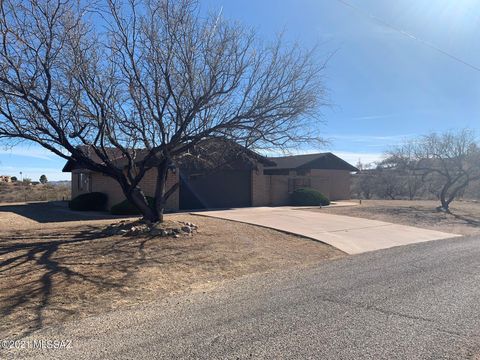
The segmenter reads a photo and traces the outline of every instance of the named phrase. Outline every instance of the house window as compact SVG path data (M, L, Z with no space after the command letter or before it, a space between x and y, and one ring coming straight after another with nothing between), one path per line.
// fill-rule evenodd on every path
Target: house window
M302 178L289 178L288 183L288 189L289 193L291 193L300 188L307 188L311 186L310 178L304 177L300 177Z
M78 181L78 190L83 191L88 191L89 187L89 174L87 173L78 173L77 179Z

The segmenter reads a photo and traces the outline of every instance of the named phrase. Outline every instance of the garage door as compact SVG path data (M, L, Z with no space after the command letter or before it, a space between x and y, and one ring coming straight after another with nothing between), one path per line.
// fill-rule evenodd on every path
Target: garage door
M181 176L179 193L180 197L180 209L226 208L251 206L251 171L239 170L231 171L220 171L200 174L198 173L182 173Z

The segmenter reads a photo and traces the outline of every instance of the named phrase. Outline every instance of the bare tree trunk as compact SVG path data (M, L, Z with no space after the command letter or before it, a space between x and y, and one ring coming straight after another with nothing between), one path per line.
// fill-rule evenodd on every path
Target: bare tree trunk
M166 185L168 173L168 160L164 160L157 168L157 180L155 192L155 199L154 210L158 218L158 222L163 222L164 218L164 212L166 200L165 193L166 195Z
M164 213L167 199L179 188L179 183L178 181L167 190L167 182L170 163L170 160L166 160L157 167L157 179L155 191L155 202L153 210L157 217L156 221L163 222L164 220Z
M129 193L129 192L124 190L124 193L127 199L135 205L138 209L142 215L144 219L153 222L157 222L158 218L157 214L151 209L145 196L142 190L138 187Z
M448 190L449 190L451 186L451 182L449 180L443 187L439 197L440 199L441 205L438 209L438 210L442 210L446 212L449 212L449 206L450 202L448 202L446 198L447 198Z
M466 179L466 180L455 188L450 194L448 198L448 199L445 200L446 207L446 211L449 212L450 212L449 207L450 203L456 198L459 192L463 190L467 187L469 183L469 179Z

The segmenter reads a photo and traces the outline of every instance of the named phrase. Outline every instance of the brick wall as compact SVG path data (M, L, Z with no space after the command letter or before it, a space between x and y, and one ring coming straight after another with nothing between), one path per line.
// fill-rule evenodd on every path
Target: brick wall
M71 175L71 197L72 199L81 194L78 188L78 174L74 172L72 172Z
M350 193L351 175L349 171L339 170L323 170L313 169L311 171L312 187L322 192L322 189L325 189L324 194L332 200L341 200L350 199Z
M91 178L89 178L90 183L82 188L79 187L80 174L83 172L75 169L71 174L71 197L72 199L81 194L90 192L91 186ZM91 174L87 171L83 171L84 174Z
M252 193L252 198L251 200L252 206L268 206L270 202L269 193L270 193L269 188L270 187L269 180L269 176L263 175L263 166L259 165L257 170L253 169L251 173L252 175L252 187L251 185Z
M91 192L101 192L108 195L108 208L110 208L114 205L119 203L125 199L123 192L119 184L113 179L100 173L91 173ZM156 171L153 169L147 172L140 183L141 188L147 196L153 196L155 191ZM178 189L171 195L167 201L166 206L166 210L178 210L179 206L179 198ZM177 182L178 182L178 174L169 173L167 180L166 188L167 190ZM72 173L72 198L82 193L77 190L73 191L78 181L76 173Z
M290 175L265 175L269 177L270 189L269 197L270 201L270 205L277 206L288 205L289 201L288 182L289 178L294 177L292 172L290 172Z
M341 170L311 170L309 174L305 175L297 175L295 171L290 171L289 175L263 175L263 169L260 171L252 171L252 206L277 206L288 205L289 201L289 179L302 178L310 178L310 187L319 191L332 200L342 200L350 198L350 186L351 176L350 172Z
M351 175L348 171L336 170L311 170L309 175L301 176L297 176L295 172L291 171L289 175L263 175L263 169L260 164L257 170L253 170L251 175L252 195L252 206L275 206L288 205L289 201L289 192L288 185L289 179L297 177L306 177L310 178L311 187L321 192L332 200L341 200L350 198L350 189ZM109 198L108 203L108 208L124 200L125 198L121 189L117 182L111 178L98 173L90 173L90 191L95 192L102 192L107 194ZM152 169L147 172L140 185L146 195L153 196L155 191L156 171ZM179 189L167 200L166 208L169 210L179 210ZM88 191L78 189L78 172L72 172L72 198ZM168 189L179 181L178 174L169 173L166 188Z
M92 187L92 192L99 192L104 193L108 195L108 202L107 206L109 210L113 205L114 205L119 203L125 199L123 192L119 184L113 179L100 173L92 173L92 179L91 177Z

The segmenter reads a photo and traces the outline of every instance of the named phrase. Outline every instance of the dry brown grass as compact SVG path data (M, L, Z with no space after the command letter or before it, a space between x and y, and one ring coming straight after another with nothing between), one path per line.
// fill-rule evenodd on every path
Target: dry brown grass
M436 211L439 202L422 200L418 201L398 200L362 200L362 205L357 206L324 208L312 211L319 211L334 214L352 216L401 224L464 235L469 235L480 234L480 203L476 202L459 201L452 203L451 208L452 214Z
M172 220L193 222L199 226L198 234L178 238L105 236L101 231L108 224L118 220L92 220L72 221L72 213L47 204L0 206L0 310L2 318L0 325L0 337L9 338L27 334L39 328L83 316L96 314L123 306L128 306L161 298L179 291L205 290L224 280L244 275L293 266L303 265L343 256L341 252L323 244L259 227L217 219L181 214L167 216Z
M70 199L71 191L70 186L66 185L57 185L45 184L29 185L18 182L13 183L0 183L0 203L22 202L29 201L50 201L66 199L65 200Z

